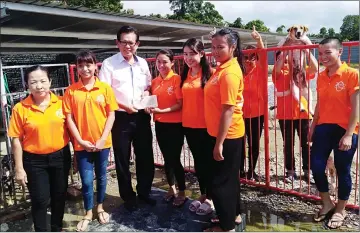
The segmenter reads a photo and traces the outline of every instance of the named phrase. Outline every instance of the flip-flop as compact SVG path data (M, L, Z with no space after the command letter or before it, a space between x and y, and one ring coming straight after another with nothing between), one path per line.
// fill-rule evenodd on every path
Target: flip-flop
M207 215L213 212L213 209L210 203L206 202L204 202L204 204L203 202L197 210L196 213L197 215L201 215L202 216Z
M93 220L88 218L83 218L77 225L76 233L77 232L83 232L87 230L88 224ZM85 222L85 229L83 229L84 225ZM80 224L81 222L81 226Z
M178 198L177 196L173 202L173 206L175 207L178 207L179 208L183 206L188 199L188 197L182 197L178 196ZM181 203L179 204L175 204L176 202L180 202L181 200Z
M217 224L219 223L219 218L217 217L213 217L213 219L212 217L210 221L212 222L210 223ZM237 226L242 224L242 221L239 222L235 220L235 225L237 225Z
M344 214L338 213L334 213L329 221L326 226L331 229L336 229L340 228L343 224L346 217L346 214L342 215ZM332 223L339 223L341 224L336 224L337 226L335 227L331 227Z
M109 214L108 213L104 211L100 211L99 213L98 211L98 220L100 224L105 224L109 222L110 218ZM105 221L106 222L102 222L100 218L100 214L102 217Z
M326 213L320 214L321 210L318 211L313 217L313 221L316 222L321 222L328 218L334 213L335 209L335 207L331 209Z
M194 200L189 206L189 210L192 212L196 212L201 205L201 202L197 200Z

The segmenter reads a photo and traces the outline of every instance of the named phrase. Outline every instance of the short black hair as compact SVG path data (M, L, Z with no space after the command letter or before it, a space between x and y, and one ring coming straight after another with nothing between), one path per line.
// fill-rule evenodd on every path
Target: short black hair
M50 81L48 68L40 65L35 65L33 66L32 66L27 69L26 69L24 77L24 81L26 85L27 85L30 73L31 73L37 70L40 70L46 73L47 78L48 76L49 81Z
M123 26L118 30L117 35L117 40L120 41L121 39L121 34L126 33L126 34L129 33L135 33L136 37L136 42L140 41L139 40L139 34L136 28L135 28L131 26L125 25L127 26Z
M343 48L342 43L342 41L337 37L330 37L323 39L319 44L319 45L323 45L331 43L334 43L335 44L337 49L341 49Z

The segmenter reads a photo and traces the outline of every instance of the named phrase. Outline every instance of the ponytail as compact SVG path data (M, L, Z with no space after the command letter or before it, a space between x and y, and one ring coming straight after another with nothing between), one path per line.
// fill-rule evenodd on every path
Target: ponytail
M235 37L236 37L236 50L235 48L233 56L236 57L243 74L245 74L246 70L245 69L243 56L244 56L242 51L241 48L241 42L239 34L236 32L232 32L231 35Z

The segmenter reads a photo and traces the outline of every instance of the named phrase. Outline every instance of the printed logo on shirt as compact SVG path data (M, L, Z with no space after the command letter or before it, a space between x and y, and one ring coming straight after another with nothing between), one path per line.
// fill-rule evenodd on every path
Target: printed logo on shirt
M56 114L56 116L60 118L64 118L65 117L61 108L57 110L55 114Z
M100 104L104 103L105 101L104 95L102 94L101 94L97 96L96 101Z
M339 92L345 89L345 85L343 81L340 81L336 83L335 86L336 91Z
M217 84L219 79L218 76L217 76L213 78L210 83L213 85Z
M174 87L173 86L169 86L167 89L167 91L168 95L172 95L174 92Z

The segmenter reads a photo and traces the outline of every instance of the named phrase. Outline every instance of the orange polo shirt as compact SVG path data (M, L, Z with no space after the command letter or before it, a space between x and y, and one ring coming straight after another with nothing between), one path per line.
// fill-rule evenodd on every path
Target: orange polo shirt
M162 78L159 74L159 76L152 80L151 89L151 93L157 96L158 108L161 109L168 108L176 104L178 100L182 99L182 92L180 87L181 77L175 73L171 70L165 78ZM166 123L178 123L182 122L182 110L166 113L158 113L154 114L154 121Z
M272 75L272 80L275 86L277 92L284 92L289 91L288 95L282 96L276 96L277 100L276 119L286 120L307 119L312 119L312 115L308 113L308 104L306 99L302 95L300 100L305 108L305 112L300 112L300 105L291 92L291 78L289 69L286 67L282 69L280 74L276 74L274 68ZM306 79L309 80L314 78L316 74L309 74L307 69Z
M245 131L245 127L243 118L242 107L244 100L242 94L244 87L242 71L235 57L217 67L215 72L208 81L204 89L204 101L205 119L208 133L213 137L217 137L219 128L219 124L222 112L222 105L230 105L235 106L234 112L232 116L232 120L226 137L228 139L235 139L244 136Z
M351 111L351 101L350 97L357 91L359 90L359 74L358 70L351 68L344 62L343 62L340 68L336 72L336 73L330 77L328 75L328 69L327 69L320 73L317 81L318 101L318 105L319 117L318 124L329 123L337 124L343 128L347 129L349 123ZM359 122L355 129L354 133L358 134Z
M43 111L33 102L31 95L15 105L13 109L9 125L8 133L8 137L19 138L21 142L23 150L30 153L41 154L50 154L63 148L69 143L69 136L67 131L65 114L63 114L62 107L62 100L54 94L52 92L51 94L49 106Z
M63 110L65 114L72 114L75 123L82 139L90 142L94 144L101 138L109 112L113 112L119 108L112 88L107 84L96 79L95 84L91 90L87 90L82 83L81 80L68 87L64 95ZM110 148L112 145L111 133L110 133L104 145L104 148ZM74 151L80 151L84 150L76 140L75 140Z
M206 128L206 125L204 111L204 91L201 85L201 81L202 73L201 69L196 76L191 76L191 70L189 70L187 77L183 84L182 89L183 100L182 115L182 123L184 127L195 128Z
M265 114L264 113L265 104L264 101L264 94L265 87L264 89L265 80L262 80L261 71L258 65L256 65L244 78L244 92L243 90L244 103L243 110L244 114L244 118L251 118L258 117Z

